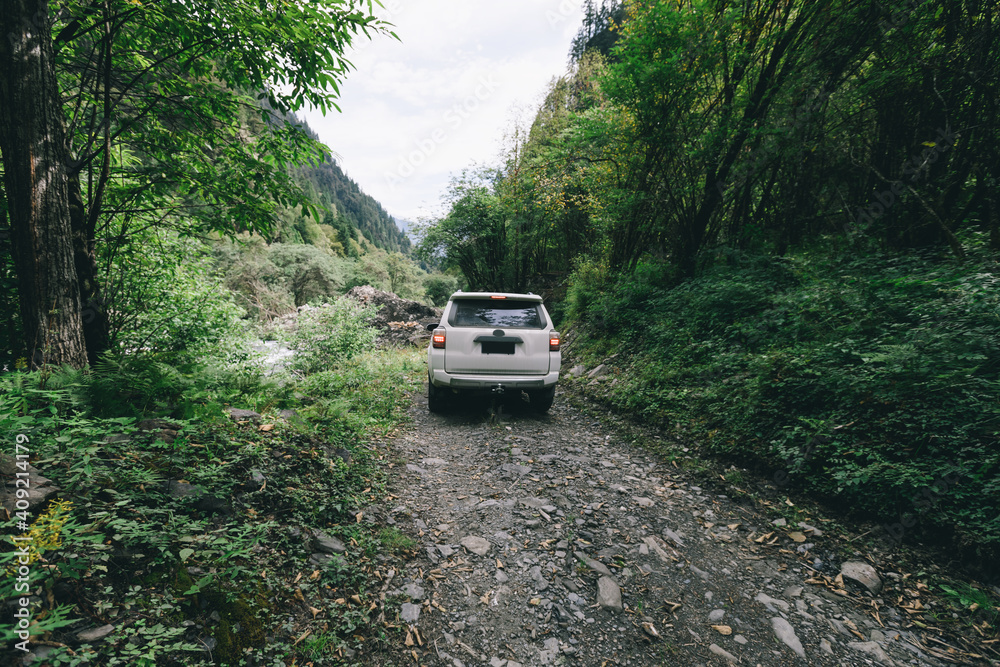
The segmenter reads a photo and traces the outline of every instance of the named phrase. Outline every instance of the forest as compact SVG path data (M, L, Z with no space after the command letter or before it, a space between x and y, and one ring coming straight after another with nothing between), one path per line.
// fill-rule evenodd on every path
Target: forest
M673 2L587 2L587 18L572 47L570 73L554 79L531 124L511 132L504 160L453 179L449 214L425 230L417 254L461 275L471 288L544 293L570 336L570 350L592 366L607 361L616 373L589 391L611 408L655 424L731 464L749 465L786 489L805 490L850 514L880 521L884 546L922 539L993 571L1000 546L1000 403L1000 295L996 260L1000 245L1000 112L1000 44L995 4L970 0L896 2L708 1Z
M336 111L351 47L374 37L398 38L367 1L181 3L170 0L10 0L0 21L0 433L5 484L23 473L44 491L31 510L6 510L5 541L30 540L31 647L45 647L51 665L341 664L363 645L374 651L403 640L402 630L373 622L386 608L373 592L386 558L414 549L411 537L374 519L371 508L387 499L395 456L384 441L398 431L426 373L418 350L375 348L374 310L342 296L365 284L439 307L456 288L541 293L564 337L566 366L607 367L599 379L563 377L564 391L665 435L717 468L729 494L755 502L760 487L824 504L844 522L870 521L869 554L916 546L995 584L1000 553L1000 89L1000 28L995 3L979 0L682 0L587 0L565 74L553 78L530 121L508 128L502 158L455 175L445 197L447 213L421 225L413 245L382 205L363 192L298 114L306 108ZM996 633L995 599L972 588L954 596L976 627ZM288 368L275 371L260 352L265 340L295 350ZM0 597L17 601L16 577L4 577ZM28 639L4 625L4 650ZM0 567L14 573L16 553L6 549ZM99 620L111 635L80 632ZM328 601L328 616L303 601Z

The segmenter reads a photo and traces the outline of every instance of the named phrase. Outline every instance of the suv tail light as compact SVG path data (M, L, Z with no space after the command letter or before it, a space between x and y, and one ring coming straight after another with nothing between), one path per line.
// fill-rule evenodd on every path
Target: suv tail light
M434 333L432 336L432 347L435 349L445 349L446 345L446 337L445 333Z
M549 341L549 351L560 351L560 339L559 334L554 333L550 334Z

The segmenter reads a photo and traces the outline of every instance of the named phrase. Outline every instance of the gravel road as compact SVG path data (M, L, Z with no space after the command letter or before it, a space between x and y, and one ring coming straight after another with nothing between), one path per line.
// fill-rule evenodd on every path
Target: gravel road
M414 396L411 426L395 440L397 474L387 520L418 541L418 555L393 565L383 591L387 610L396 610L410 640L393 657L394 664L519 666L568 665L932 665L981 663L916 629L897 606L908 584L899 573L876 571L862 561L842 567L820 525L787 525L722 495L700 488L689 473L623 441L621 436L568 404L560 389L550 414L541 417L517 405L507 406L498 419L484 402L464 402L443 416L428 413L425 396Z

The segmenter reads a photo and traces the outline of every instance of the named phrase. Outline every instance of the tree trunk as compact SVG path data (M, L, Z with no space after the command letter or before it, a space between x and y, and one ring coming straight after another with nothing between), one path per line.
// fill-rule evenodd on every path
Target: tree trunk
M96 255L95 227L90 221L94 217L86 215L79 180L75 175L69 179L68 186L75 269L80 291L80 301L82 308L82 325L88 361L92 365L96 363L102 353L110 348L110 331L105 300L98 278Z
M0 19L0 124L0 141L21 313L32 368L44 364L69 365L75 368L86 367L87 359L81 312L80 288L75 267L69 204L68 153L61 104L54 68L48 0L6 0Z

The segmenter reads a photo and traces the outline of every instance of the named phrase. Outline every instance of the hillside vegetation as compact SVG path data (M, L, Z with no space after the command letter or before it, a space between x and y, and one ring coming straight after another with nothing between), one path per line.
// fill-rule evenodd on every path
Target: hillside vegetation
M959 547L968 564L986 565L1000 553L1000 434L997 254L1000 250L999 117L1000 44L994 6L976 2L767 2L754 4L697 0L685 3L589 2L586 24L574 43L570 73L553 82L530 127L515 128L503 162L467 173L453 182L450 212L423 234L418 254L462 274L473 288L541 291L572 341L569 353L593 365L606 361L613 372L587 390L644 420L660 424L732 462L751 463L782 488L809 490L848 513L879 521L883 548L919 538Z

